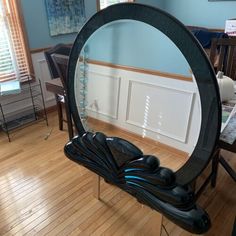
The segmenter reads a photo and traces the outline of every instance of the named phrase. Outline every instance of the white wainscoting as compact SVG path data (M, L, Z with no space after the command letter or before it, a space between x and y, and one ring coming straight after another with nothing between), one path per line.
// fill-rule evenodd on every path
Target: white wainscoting
M31 55L35 74L36 78L36 80L40 79L41 80L43 93L45 99L45 103L46 107L49 107L55 105L55 97L53 94L46 91L45 84L46 81L50 80L50 76L47 64L43 53L41 52L39 53L35 53ZM23 100L25 101L15 103L10 106L7 106L7 111L5 108L4 113L8 115L15 116L15 118L20 111L21 115L22 113L28 110L31 106L31 102L28 102L31 100ZM12 98L9 96L4 97L4 96L0 98L4 103L5 101L3 100L7 100L7 102L11 102ZM20 94L16 96L18 96L19 100L24 99L26 95L24 94ZM28 86L27 84L22 86L23 88Z
M201 121L201 112L199 96L196 85L192 82L188 82L170 78L142 73L113 68L99 65L89 64L88 75L88 94L87 98L88 102L87 110L89 115L95 118L110 122L122 128L153 139L183 151L191 153L197 141L199 133ZM49 71L43 53L34 53L32 56L36 77L41 79L46 103L46 107L55 104L54 95L46 91L44 83L50 79Z
M88 75L88 94L87 98L88 104L87 108L89 116L108 122L112 123L122 128L153 139L183 151L191 153L197 141L201 120L201 111L199 103L199 95L196 87L194 83L158 76L124 70L97 65L89 64Z
M130 124L135 125L142 129L143 129L143 136L147 130L149 130L176 140L185 143L187 138L188 127L192 105L193 97L194 93L192 92L186 91L165 86L161 86L153 84L144 83L131 80L129 82L129 89L127 105L127 117L126 122Z
M35 53L31 55L36 79L40 79L40 80L42 84L42 88L44 96L46 108L52 106L56 104L55 99L55 97L53 93L47 91L44 83L51 80L51 78L47 63L43 52L38 52L40 53Z
M87 100L88 104L87 109L88 110L90 115L97 113L106 117L118 120L119 97L120 93L120 78L118 77L107 74L104 74L92 71L89 71L88 76L89 78L93 78L88 80L88 89Z

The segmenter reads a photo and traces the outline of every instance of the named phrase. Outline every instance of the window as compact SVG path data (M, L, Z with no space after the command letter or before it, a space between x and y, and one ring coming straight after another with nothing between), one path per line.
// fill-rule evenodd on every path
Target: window
M28 52L29 52L23 31L23 25L21 19L21 15L19 11L19 6L17 0L0 0L0 61L0 82L10 80L17 79L23 81L27 79L28 75L30 75L32 70L32 66Z
M134 2L134 0L97 0L97 4L98 10L104 9L105 8L113 4L125 2Z

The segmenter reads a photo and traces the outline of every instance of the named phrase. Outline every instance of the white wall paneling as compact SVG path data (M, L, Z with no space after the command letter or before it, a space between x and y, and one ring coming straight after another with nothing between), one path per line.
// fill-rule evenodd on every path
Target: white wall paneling
M42 53L38 53L32 54L32 59L36 80L39 79L41 80L43 93L45 99L45 103L46 107L49 107L55 105L55 97L53 94L46 91L45 84L46 81L50 80L50 76L47 64L43 53L41 52ZM4 110L5 114L10 115L16 117L19 112L22 114L23 112L27 112L31 106L31 102L28 102L31 100L25 100L21 102L20 101L10 106L7 106L7 110ZM7 102L11 102L12 99L11 96L5 96L7 97L2 96L1 99L3 101L7 99ZM19 98L19 100L23 99L26 95L24 94L20 94L16 96L20 97ZM28 85L23 83L22 87L27 87Z
M88 114L94 117L114 124L122 128L141 135L144 135L160 142L181 150L191 153L197 141L201 122L201 113L199 95L195 83L178 80L170 78L165 78L160 76L141 73L99 65L89 64L88 71L88 107L87 105ZM55 99L53 94L47 92L44 85L46 81L50 80L50 74L43 53L34 53L32 57L36 77L41 79L46 103L47 107L55 104Z
M144 137L147 129L154 132L185 143L187 138L188 127L193 98L193 92L186 91L165 86L159 86L152 84L144 83L131 80L129 82L129 91L127 105L127 118L126 122L130 124L135 125L141 128L143 132Z
M189 82L153 75L118 69L93 64L89 64L88 78L88 107L87 105L88 114L94 117L114 124L122 128L153 139L183 151L191 153L197 141L201 122L201 113L199 96L195 82Z
M47 91L44 83L51 80L51 78L47 63L43 52L38 52L40 53L36 53L32 54L32 60L36 79L40 79L44 96L46 108L52 106L56 104L55 99L55 97L53 93Z
M87 110L91 112L88 114L90 114L94 116L95 112L97 115L99 114L106 117L114 119L118 119L119 96L120 94L120 78L112 75L100 73L92 71L89 71L88 76L88 92L87 97L88 105Z

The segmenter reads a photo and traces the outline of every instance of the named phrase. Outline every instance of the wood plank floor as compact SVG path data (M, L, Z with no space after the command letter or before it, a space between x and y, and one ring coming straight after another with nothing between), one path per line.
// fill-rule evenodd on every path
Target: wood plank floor
M8 143L7 138L4 133L0 133L0 235L108 235L150 235L147 231L149 221L155 213L146 207L142 208L138 202L132 197L117 188L102 181L101 188L101 201L94 198L92 192L92 175L90 171L70 161L64 156L63 149L64 145L67 141L67 131L59 131L56 113L49 113L49 128L42 122L27 127L12 134L12 142ZM199 200L200 205L206 208L212 220L212 229L205 235L231 235L232 227L236 212L236 188L235 183L224 170L220 168L217 186L214 190L208 187ZM153 154L161 158L161 164L177 169L185 162L186 158L169 150L150 144L121 132L116 131L116 134L130 140L141 148L146 153ZM169 234L175 236L184 236L191 235L164 218L164 224ZM236 168L236 155L229 153L224 153L231 164ZM113 130L100 127L101 131L110 134ZM164 230L162 236L166 235Z

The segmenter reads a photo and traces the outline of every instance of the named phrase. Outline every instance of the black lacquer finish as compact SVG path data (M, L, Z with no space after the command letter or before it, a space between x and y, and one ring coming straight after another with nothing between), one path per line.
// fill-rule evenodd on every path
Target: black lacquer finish
M101 176L110 183L116 185L137 198L140 202L148 205L154 209L161 212L167 217L182 227L191 232L198 233L203 233L207 231L210 225L210 221L206 212L200 208L196 206L195 201L194 194L189 186L183 187L176 183L175 173L171 170L160 166L159 160L154 156L144 155L141 150L126 140L116 137L107 137L102 133L94 133L87 132L81 137L74 137L65 147L65 152L68 158L86 167Z
M78 34L72 49L69 62L68 79L68 84L69 102L73 117L79 136L72 139L65 147L65 154L72 160L86 167L101 176L107 181L118 186L135 197L141 202L162 213L171 220L180 226L193 233L203 233L207 231L210 226L210 221L207 213L196 205L194 194L189 187L190 183L198 177L209 162L219 136L221 120L221 108L218 88L214 72L202 48L198 42L182 23L162 10L149 6L138 4L125 3L114 5L103 10L94 15L85 25ZM161 167L156 157L144 155L137 147L125 140L119 138L107 137L101 133L93 134L85 131L80 119L79 112L76 105L75 78L76 65L81 51L86 42L93 33L101 27L111 22L124 19L137 20L148 24L159 30L172 40L184 55L190 66L195 76L199 91L201 100L202 120L200 133L197 144L191 156L185 165L175 173L169 169Z

